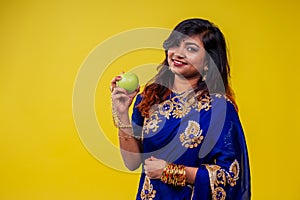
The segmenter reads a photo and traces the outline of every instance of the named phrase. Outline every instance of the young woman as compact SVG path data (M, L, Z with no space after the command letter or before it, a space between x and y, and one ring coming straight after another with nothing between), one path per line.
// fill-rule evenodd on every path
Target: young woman
M247 149L243 130L238 115L233 93L229 84L230 72L227 56L226 42L219 28L207 20L199 19L187 19L178 24L164 43L166 58L160 66L157 74L146 86L143 92L137 96L139 89L130 94L124 89L116 87L116 82L122 78L118 76L111 81L113 117L118 130L121 152L125 165L131 170L135 170L142 164L143 169L136 199L164 199L176 200L191 199L195 200L226 199L242 200L250 199L250 175ZM128 113L128 109L136 96L131 121Z

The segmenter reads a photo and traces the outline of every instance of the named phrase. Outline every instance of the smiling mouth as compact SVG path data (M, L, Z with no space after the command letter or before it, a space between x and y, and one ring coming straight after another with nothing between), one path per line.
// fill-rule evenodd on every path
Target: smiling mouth
M178 60L172 59L173 64L176 66L182 66L187 64L188 63L184 62Z

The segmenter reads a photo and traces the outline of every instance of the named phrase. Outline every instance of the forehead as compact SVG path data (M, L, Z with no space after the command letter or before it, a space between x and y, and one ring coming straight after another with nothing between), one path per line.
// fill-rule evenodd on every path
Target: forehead
M203 43L201 39L200 40L200 35L192 35L194 36L190 36L184 37L181 41L181 43L186 44L195 44L199 46L203 47Z
M178 47L178 46L183 44L183 42L186 43L193 43L200 47L204 48L204 46L202 42L201 35L199 34L186 35L179 32L174 31L174 32L170 33L172 34L168 37L168 39L164 41L163 45L164 49L168 50L169 48Z

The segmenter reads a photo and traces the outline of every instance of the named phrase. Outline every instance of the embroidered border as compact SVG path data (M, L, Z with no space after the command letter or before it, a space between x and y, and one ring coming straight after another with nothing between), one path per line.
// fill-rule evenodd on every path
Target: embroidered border
M152 200L154 199L156 194L156 190L153 189L153 185L152 185L149 177L147 176L145 176L145 177L142 190L140 194L141 199L144 200Z
M239 179L239 175L240 169L239 164L237 160L234 160L232 164L231 164L229 168L229 172L226 171L219 166L217 165L205 165L209 173L210 184L212 195L212 199L215 200L224 200L226 197L226 193L224 189L227 184L232 187L236 185L236 181Z
M212 98L210 96L206 95L204 95L204 96L200 98L202 99L192 106L194 107L196 111L200 112L202 110L208 111L211 107Z
M200 94L200 92L196 93L196 94L192 92L189 92L178 95L177 95L168 100L165 101L160 104L153 106L153 107L150 112L151 113L149 118L145 118L144 121L143 133L149 134L150 131L155 132L157 131L159 127L159 123L163 121L160 118L161 115L167 119L170 119L170 117L177 118L182 118L188 114L193 109L194 109L199 112L203 109L207 112L211 107L211 103L212 99L208 95L204 95L201 99L202 100L198 101L198 97Z
M236 182L239 178L240 167L238 162L236 159L231 165L229 169L228 178L227 176L228 185L229 183L231 187L232 185L232 187L236 185Z
M181 94L177 95L159 104L152 107L150 112L150 116L144 119L144 123L143 132L149 134L150 131L155 132L159 129L162 115L165 119L170 119L170 117L177 118L182 118L186 116L193 108L198 112L202 111L200 110L209 111L212 106L213 96L217 98L224 98L228 101L232 103L229 98L225 95L220 94L202 95L199 101L198 98L201 93L199 92L195 94L194 92L188 92Z

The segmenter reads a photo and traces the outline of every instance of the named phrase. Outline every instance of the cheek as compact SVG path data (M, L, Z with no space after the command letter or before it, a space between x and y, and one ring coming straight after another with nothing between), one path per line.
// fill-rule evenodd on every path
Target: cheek
M171 59L172 55L173 57L174 52L169 50L167 53L168 59Z
M204 56L196 56L198 57L194 57L192 60L194 61L192 63L194 67L196 67L198 69L202 69L205 65L206 62Z
M167 60L169 65L170 65L171 61L172 56L173 58L173 53L168 51L167 56Z

